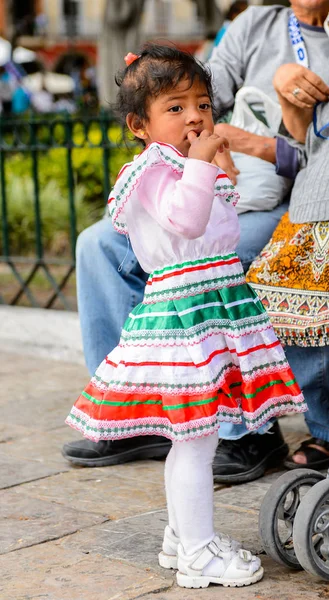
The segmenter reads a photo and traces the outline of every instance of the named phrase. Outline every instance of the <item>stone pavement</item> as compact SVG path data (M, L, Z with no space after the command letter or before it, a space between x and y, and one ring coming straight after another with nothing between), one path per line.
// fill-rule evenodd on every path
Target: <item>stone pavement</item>
M161 570L156 563L166 519L162 461L146 461L105 468L73 468L61 456L62 443L80 437L64 424L66 414L89 376L82 365L24 354L25 348L23 343L16 353L0 352L1 395L0 434L1 531L0 538L0 600L136 600L211 600L216 598L238 600L299 600L329 599L329 586L302 572L294 572L278 565L266 556L262 556L266 574L262 582L251 587L231 589L211 587L205 590L186 590L176 587L174 573ZM262 479L252 483L233 487L215 486L215 516L217 529L241 539L247 547L258 554L263 553L257 530L258 509L266 490L279 473L271 473ZM294 447L305 434L302 417L288 417L281 420L287 441Z

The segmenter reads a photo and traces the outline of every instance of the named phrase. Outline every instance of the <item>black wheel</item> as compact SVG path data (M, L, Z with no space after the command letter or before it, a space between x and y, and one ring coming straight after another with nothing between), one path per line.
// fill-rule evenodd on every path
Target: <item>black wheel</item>
M306 495L303 499L298 509L295 519L293 530L293 537L296 556L302 567L308 572L329 582L329 479L317 483Z
M316 484L324 478L320 473L310 469L296 469L296 470L285 473L275 481L267 492L264 498L260 509L259 520L259 531L266 553L279 563L294 569L298 570L302 568L295 554L293 536L293 526L296 513L302 499L309 490Z

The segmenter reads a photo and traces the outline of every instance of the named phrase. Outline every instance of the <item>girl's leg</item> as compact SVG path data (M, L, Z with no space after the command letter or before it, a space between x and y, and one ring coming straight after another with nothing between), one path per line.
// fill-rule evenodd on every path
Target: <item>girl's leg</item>
M192 553L197 549L201 548L214 538L213 524L213 486L212 463L218 439L217 433L209 437L193 442L178 442L174 443L167 457L165 465L165 482L168 516L168 525L165 529L162 550L159 555L159 564L165 568L177 568L177 549L180 542L187 548L188 553ZM195 490L198 490L198 498L195 498ZM201 451L204 445L207 451ZM204 472L206 482L204 485ZM231 543L238 545L235 541ZM183 537L181 539L181 529ZM205 526L205 534L203 530Z
M175 458L175 445L173 444L169 453L166 459L164 472L165 486L167 506L168 516L168 522L169 526L178 538L179 535L176 518L174 507L172 502L171 491L171 482L173 469Z
M248 551L234 548L231 542L215 535L213 519L213 487L212 464L217 444L217 433L187 442L174 442L173 463L169 464L171 468L171 477L167 481L170 501L179 534L177 583L183 587L206 587L211 583L233 586L251 584L262 578L263 572L259 559L253 556Z
M165 482L168 516L168 525L165 529L162 550L159 555L159 565L165 568L177 568L177 557L178 545L180 542L180 531L177 520L175 501L175 496L173 499L173 490L177 487L176 480L177 475L176 470L176 452L178 447L180 453L181 447L186 447L191 448L189 441L174 443L167 457L165 467ZM212 496L213 492L212 475L212 458L217 442L217 433L210 442L210 454L208 459L207 472L208 485L206 494L209 498L206 503L210 506L209 510L205 507L206 514L210 521L209 533L207 539L214 536L212 521ZM219 534L221 539L235 550L240 548L241 544L227 536ZM196 455L196 462L198 465L199 461L198 455L199 453L198 446L201 444L197 444ZM198 510L193 516L193 509L191 517L194 523ZM189 472L194 473L195 469L191 467ZM202 496L205 497L205 491L202 487ZM189 497L183 504L189 504ZM195 484L199 486L198 476ZM201 547L203 543L203 536L201 536ZM190 484L190 476L186 479ZM203 465L200 472L202 476ZM211 473L209 474L209 463ZM208 440L207 445L209 445L209 437ZM191 487L195 487L194 483ZM200 474L198 468L198 475ZM182 478L178 475L180 480ZM184 507L182 512L184 513Z
M164 470L165 484L168 518L168 524L165 528L162 549L158 556L160 566L167 569L177 569L177 550L179 542L178 531L176 517L171 495L171 484L172 474L175 458L175 450L173 445L167 457Z
M169 482L169 492L171 508L176 520L175 524L182 545L186 554L190 555L207 545L215 537L213 519L213 483L212 464L218 440L217 433L186 442L173 442L174 460L171 466L171 477Z

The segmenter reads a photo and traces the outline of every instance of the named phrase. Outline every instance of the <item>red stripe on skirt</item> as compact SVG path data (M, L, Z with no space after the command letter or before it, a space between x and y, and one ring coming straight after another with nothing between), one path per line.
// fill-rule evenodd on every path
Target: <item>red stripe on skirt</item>
M225 376L225 382L220 389L199 394L168 394L128 392L119 392L111 390L104 392L95 387L91 381L84 391L99 401L126 402L139 401L144 404L134 405L111 406L106 404L96 404L81 394L75 404L77 408L92 418L100 421L107 420L133 420L145 417L167 417L171 423L181 423L215 415L219 406L229 410L239 407L246 413L252 413L259 408L264 402L282 397L284 403L287 396L296 397L301 393L297 383L288 386L284 384L294 379L290 367L282 371L261 375L251 382L241 382L241 375L239 369L233 369ZM277 383L257 393L257 396L249 399L241 396L242 392L247 395L254 393L255 390L277 380L282 380L284 383ZM188 404L209 399L209 402L199 405L188 406ZM179 408L163 410L162 405L167 407L181 405L186 405ZM161 401L161 404L146 404L146 400Z
M153 366L157 367L161 366L170 367L193 367L200 368L210 363L213 358L226 352L230 352L232 354L237 354L238 357L242 357L262 349L270 349L280 345L279 339L271 344L268 345L264 344L259 345L242 352L239 352L235 349L230 349L227 347L219 350L213 351L205 361L199 363L189 362L168 362L152 361L134 362L120 361L120 363L115 363L107 358L105 359L106 363L116 368L120 365L124 365L126 367L136 367Z
M234 264L239 262L239 258L233 258L227 261L218 261L213 263L209 263L205 265L200 265L193 267L187 267L181 270L172 272L161 276L155 276L150 279L152 280L147 280L146 285L152 285L152 283L162 281L166 279L186 273L191 272L208 269L212 267L216 267L221 266Z

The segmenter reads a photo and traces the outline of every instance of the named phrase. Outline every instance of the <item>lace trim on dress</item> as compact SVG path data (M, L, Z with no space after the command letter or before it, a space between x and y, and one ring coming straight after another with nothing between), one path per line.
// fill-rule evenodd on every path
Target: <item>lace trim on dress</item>
M186 158L172 146L164 143L154 142L147 147L141 154L136 157L134 161L126 164L120 171L116 182L108 200L110 216L114 227L119 233L128 234L126 221L124 212L124 208L134 190L147 169L155 165L163 163L167 165L175 172L181 174L183 173ZM220 169L218 169L218 176L215 182L214 189L214 196L231 203L235 206L240 196L225 173Z

